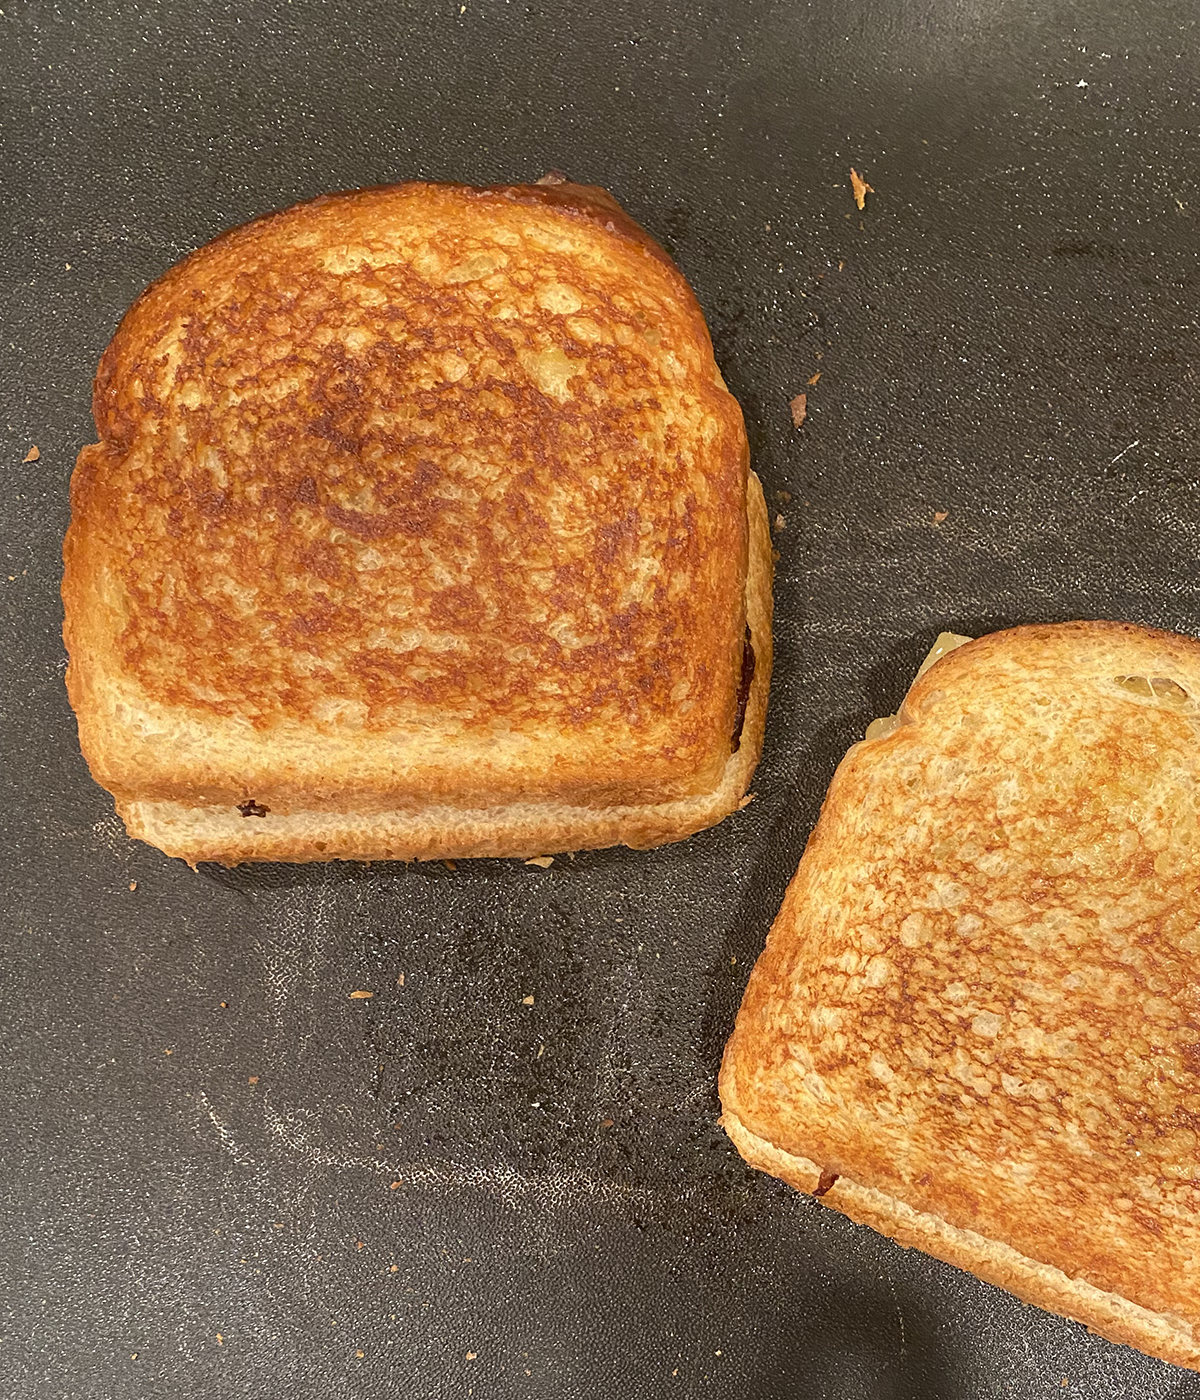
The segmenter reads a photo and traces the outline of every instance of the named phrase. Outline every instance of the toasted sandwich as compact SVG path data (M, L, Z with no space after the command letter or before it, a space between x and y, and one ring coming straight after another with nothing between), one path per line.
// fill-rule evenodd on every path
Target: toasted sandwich
M712 825L742 805L761 747L771 661L770 539L761 488L750 470L742 414L719 374L700 307L675 264L602 189L560 182L490 188L414 183L327 196L230 231L167 272L128 312L100 362L93 402L99 442L82 450L74 476L63 588L69 688L84 755L133 835L189 862L523 856L619 844L648 848Z
M725 1128L747 1161L908 1246L915 1246L1111 1338L1188 1368L1200 1365L1200 641L1125 624L1085 622L1017 628L974 640L942 638L944 655L913 684L898 714L849 750L834 777L818 824L750 980L719 1079Z

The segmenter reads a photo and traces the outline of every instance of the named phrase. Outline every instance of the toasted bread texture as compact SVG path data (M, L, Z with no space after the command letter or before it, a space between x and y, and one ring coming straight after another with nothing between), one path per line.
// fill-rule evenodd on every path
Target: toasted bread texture
M740 805L759 753L770 670L770 548L761 490L751 472L740 410L720 379L699 305L671 260L601 189L569 184L484 188L416 183L325 197L233 230L171 269L129 311L101 362L93 405L100 441L79 454L63 580L69 687L86 759L135 834L191 861L529 854L621 842L652 846L714 823Z
M745 1159L852 1217L1118 1340L1185 1367L1200 1368L1200 807L1200 642L1125 624L1092 622L1017 628L954 648L913 683L894 728L853 747L837 770L818 823L747 990L720 1072L723 1122Z

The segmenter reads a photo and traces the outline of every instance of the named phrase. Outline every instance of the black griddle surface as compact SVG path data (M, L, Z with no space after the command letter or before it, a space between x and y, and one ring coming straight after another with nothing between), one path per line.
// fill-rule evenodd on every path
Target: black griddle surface
M743 1166L716 1124L715 1070L744 985L838 759L873 715L891 712L935 633L1104 616L1197 632L1200 522L1193 412L1198 343L1197 18L1192 3L626 3L90 3L2 0L2 422L4 887L0 1037L0 1393L23 1400L178 1397L772 1397L819 1400L1200 1396L1200 1379L1103 1341L922 1255L905 1251ZM418 176L482 182L531 180L553 167L608 187L674 254L699 293L777 522L777 668L765 755L749 809L677 848L584 854L542 870L515 863L192 871L127 838L81 761L65 693L57 590L72 459L90 439L89 385L99 354L132 297L178 258L232 224L322 191ZM850 200L851 164L876 187L862 216ZM800 432L787 403L820 370Z

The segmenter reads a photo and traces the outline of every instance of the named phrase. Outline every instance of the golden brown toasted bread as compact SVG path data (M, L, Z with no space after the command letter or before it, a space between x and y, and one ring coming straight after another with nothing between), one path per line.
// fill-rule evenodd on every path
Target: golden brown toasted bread
M678 269L602 190L569 184L491 188L414 183L324 197L229 232L172 269L131 308L101 361L93 405L100 441L79 454L63 583L69 688L85 756L134 834L190 861L520 855L611 844L656 845L713 824L740 804L760 751L770 668L770 544L760 486L751 472L741 414L718 373L701 311Z
M747 989L720 1075L725 1127L746 1159L851 1216L1101 1332L1182 1366L1200 1366L1200 642L1189 638L1115 623L1077 623L1006 630L951 650L912 685L895 726L852 748L836 772L818 824Z

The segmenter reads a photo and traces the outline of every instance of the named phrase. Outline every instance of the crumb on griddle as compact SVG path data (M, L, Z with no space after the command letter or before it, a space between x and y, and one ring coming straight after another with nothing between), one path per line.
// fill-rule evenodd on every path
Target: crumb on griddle
M789 404L794 428L799 429L803 424L807 415L807 394L801 393L794 397Z
M32 445L22 460L27 463L37 461L40 457L40 451L37 445Z
M873 187L852 167L850 172L852 189L855 203L859 211L864 210L866 195L875 192Z

